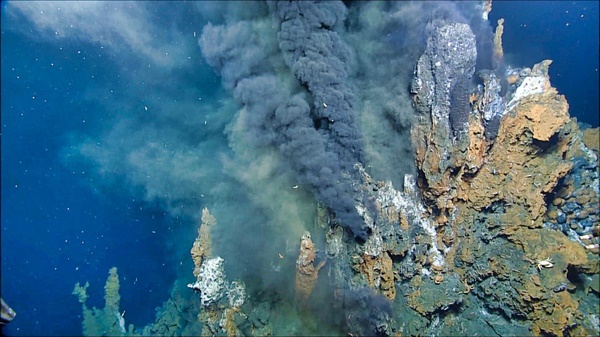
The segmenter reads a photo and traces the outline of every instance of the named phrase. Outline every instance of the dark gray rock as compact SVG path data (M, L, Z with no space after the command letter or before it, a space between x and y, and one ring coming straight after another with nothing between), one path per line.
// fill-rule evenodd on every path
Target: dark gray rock
M470 109L468 100L470 81L474 73L477 54L475 36L467 24L451 23L441 20L435 20L428 25L428 32L427 47L417 63L416 75L411 86L411 91L418 96L421 105L417 104L417 109L419 113L432 116L435 124L444 126L455 133L465 131Z

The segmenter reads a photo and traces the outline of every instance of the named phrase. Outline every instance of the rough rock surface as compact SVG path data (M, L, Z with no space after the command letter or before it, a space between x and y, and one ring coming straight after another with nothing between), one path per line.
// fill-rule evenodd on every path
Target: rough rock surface
M578 186L580 212L570 218L581 224L597 224L597 218L587 212L593 207L585 206L597 193L597 159L584 150L581 134L569 118L567 100L551 87L548 75L550 61L546 60L530 69L520 70L503 102L498 100L497 80L489 73L480 74L484 82L483 88L470 96L472 109L469 120L469 136L457 152L455 143L442 137L436 131L435 100L427 100L432 95L428 87L414 86L415 104L424 122L428 112L431 117L431 124L417 123L413 131L420 187L432 216L441 219L436 229L447 264L444 271L461 279L465 294L474 294L465 298L466 302L475 301L509 319L528 319L530 333L557 335L591 333L595 328L590 317L577 308L585 294L574 292L576 279L597 270L597 261L590 260L583 245L556 230L541 228L549 200L557 193L570 197L576 203L575 193L555 188L563 182L587 180ZM408 304L422 315L430 313L419 303L429 303L418 289L411 293ZM584 179L564 179L583 160L590 169ZM499 111L497 137L484 137L493 115L490 111ZM421 71L417 65L415 83L424 83L437 75ZM443 335L445 328L443 322L438 325Z
M193 273L194 276L198 276L203 260L208 257L212 256L212 243L211 228L216 224L215 218L212 216L207 208L203 208L202 213L201 224L198 229L198 235L196 239L193 244L192 248L190 252L195 266Z
M310 233L308 231L303 234L300 245L300 251L296 263L296 279L295 284L297 301L302 305L307 303L317 280L319 271L325 264L327 260L322 260L316 267L314 264L316 256L316 249L314 243L312 242Z
M205 207L202 212L202 222L198 232L198 236L195 241L190 252L195 266L193 273L196 278L195 282L186 286L199 293L200 303L200 311L197 318L202 327L202 335L210 335L225 334L229 336L244 335L237 326L246 323L248 318L241 310L246 301L246 291L244 283L237 280L228 283L224 268L224 259L218 256L212 256L211 228L216 225L216 220Z
M214 257L207 260L203 263L197 276L197 281L189 287L200 292L201 300L201 305L206 306L215 303L225 295L226 290L224 266L224 260L219 257Z
M418 61L415 71L415 76L411 86L417 114L411 134L418 170L429 173L427 180L430 188L426 191L437 196L444 194L452 169L465 157L464 152L468 138L463 135L469 128L469 119L470 111L468 86L464 83L469 81L474 73L477 54L474 35L468 25L435 20L429 27L429 34L425 51Z
M600 268L594 250L586 247L597 242L597 218L598 172L598 158L583 143L583 134L569 117L567 100L551 86L548 75L549 59L530 68L510 71L519 75L510 85L507 96L500 96L500 80L491 72L479 73L484 83L480 88L473 87L465 99L469 107L466 127L458 132L451 118L453 96L449 74L470 74L464 67L469 54L457 49L444 50L447 56L444 62L435 59L436 41L447 38L448 30L453 31L457 41L468 40L468 34L456 25L439 24L432 30L426 51L419 61L412 87L419 118L412 131L418 170L418 183L410 176L405 177L405 191L396 191L391 183L373 181L362 167L356 166L361 178L354 185L356 206L371 234L364 244L357 243L332 220L327 233L328 255L332 262L328 267L341 301L354 303L346 308L348 331L353 334L413 335L432 334L437 335L472 334L482 327L458 325L461 307L469 310L496 335L584 335L597 333L597 293L592 285ZM556 198L562 213L568 213L565 219L549 214L548 207ZM358 312L369 308L383 314L364 317ZM549 217L571 225L552 228ZM359 305L366 298L376 304L366 308ZM381 298L394 308L389 312ZM586 242L581 235L590 235Z
M331 291L341 328L350 335L517 335L581 336L599 334L600 263L598 259L600 226L598 151L598 129L581 131L575 119L569 119L567 100L551 86L548 71L551 61L547 60L528 68L507 68L505 75L497 70L480 70L478 87L473 78L477 53L474 34L466 24L435 20L427 28L427 45L416 66L411 89L417 117L411 131L417 174L405 176L403 191L396 190L390 181L375 181L359 163L355 166L356 175L343 177L353 181L354 205L370 235L361 242L324 205L317 205L317 225L299 241L299 255L294 268L290 266L290 281L295 277L297 299L303 310L313 291ZM156 324L144 331L150 334L175 335L271 335L274 321L287 317L281 312L290 304L268 298L248 298L242 282L227 282L221 257L212 256L210 229L216 222L207 209L191 252L195 267L196 283L189 286L200 291L200 296L173 296L159 312ZM318 235L324 235L327 261L317 263L315 242L320 242ZM331 283L332 289L318 289L323 278ZM76 292L85 303L85 287L76 287ZM501 27L496 32L495 46L501 47ZM486 1L484 15L488 13L491 2Z

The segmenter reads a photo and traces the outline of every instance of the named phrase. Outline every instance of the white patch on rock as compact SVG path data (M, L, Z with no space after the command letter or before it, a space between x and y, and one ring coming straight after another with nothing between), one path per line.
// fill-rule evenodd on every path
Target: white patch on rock
M376 257L380 255L383 251L383 239L380 234L379 231L375 230L365 243L364 248L364 250L365 254L371 256Z
M188 284L187 287L200 291L201 303L203 306L207 306L218 301L224 294L226 290L225 284L224 261L222 258L217 256L207 260L201 265L197 280L194 284Z
M521 84L516 90L511 100L508 105L507 112L513 108L517 105L518 101L526 97L536 94L540 94L543 92L545 83L547 80L547 78L543 76L533 76L529 77L526 77Z
M394 189L392 182L388 180L378 189L376 196L376 203L384 208L391 204L400 212L406 214L407 218L413 223L421 227L430 238L430 243L431 247L429 253L433 260L432 265L441 267L446 263L437 245L437 234L433 221L424 215L427 213L421 199L415 178L411 175L405 175L404 180L404 193ZM372 256L378 256L383 250L383 241L381 236L375 229L372 235L365 244L365 253ZM355 166L363 176L369 176L361 165Z
M230 307L240 307L244 304L246 296L246 291L244 282L239 281L232 281L227 291L227 295L229 302Z

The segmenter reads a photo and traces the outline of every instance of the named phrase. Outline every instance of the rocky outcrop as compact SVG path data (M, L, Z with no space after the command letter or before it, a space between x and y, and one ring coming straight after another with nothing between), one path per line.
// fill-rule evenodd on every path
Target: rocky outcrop
M223 258L213 255L211 232L216 222L207 209L203 210L202 223L192 249L195 283L187 285L197 292L188 301L174 295L165 305L156 324L144 331L150 334L189 334L220 335L272 335L271 323L296 309L298 315L310 315L317 305L309 306L313 291L330 291L318 288L323 280L331 281L335 324L351 335L552 335L556 336L595 335L599 333L597 317L600 292L600 264L598 260L600 220L597 130L581 130L575 120L569 117L567 100L551 86L548 71L551 61L546 59L530 68L512 68L480 71L475 79L476 42L474 34L466 24L434 19L427 29L427 45L417 64L411 88L417 118L411 130L417 170L416 175L405 175L403 190L397 190L390 181L375 181L359 163L343 179L351 182L355 208L368 235L361 241L323 204L317 205L315 226L300 239L298 259L287 266L289 281L294 277L297 308L265 296L250 303L243 283L227 281ZM502 21L494 39L497 61L502 57ZM325 235L325 258L317 254L318 235ZM87 298L86 288L77 285L75 291L83 304ZM486 1L482 6L486 16L492 3ZM91 315L84 303L84 317ZM110 320L120 324L118 315Z
M200 272L200 268L204 259L208 257L212 256L212 243L211 228L215 225L216 221L207 208L204 208L202 211L201 224L198 229L198 235L192 246L190 253L194 262L195 269L194 267L193 275L197 277Z
M468 83L474 73L477 54L474 34L467 24L451 23L438 20L428 26L429 31L425 53L419 58L415 71L415 76L411 86L411 91L417 114L411 133L417 167L420 172L427 172L426 181L422 181L420 185L427 184L428 189L424 189L428 199L440 199L438 207L442 209L448 208L445 202L449 181L453 179L453 172L459 163L464 162L468 138L464 136L469 129L470 104Z
M246 292L244 283L240 281L228 282L224 268L224 259L218 256L212 256L211 228L216 225L216 220L205 207L202 213L202 222L196 239L190 252L195 265L194 274L196 281L186 286L199 294L201 308L197 318L202 325L202 334L207 336L216 335L239 336L243 335L237 325L247 323L247 316L240 310L246 299Z
M133 324L125 325L125 311L120 312L120 296L119 292L120 286L118 273L116 267L112 267L109 271L109 275L104 288L105 292L105 304L104 308L89 308L86 303L88 298L87 290L89 286L88 281L83 287L77 282L72 294L77 296L79 301L82 305L83 316L82 331L84 336L135 336Z
M360 165L356 167L360 177L354 186L356 207L370 233L365 243L357 244L332 220L326 236L330 271L342 302L362 303L362 299L386 298L395 310L377 309L384 314L356 323L359 313L351 307L345 308L348 330L353 334L471 334L475 331L457 329L450 308L468 308L489 313L479 318L497 334L574 335L595 333L593 300L598 298L590 284L600 268L597 259L590 259L597 241L597 212L590 210L596 206L598 191L598 159L583 143L583 134L569 117L567 100L551 86L548 74L549 60L524 69L509 69L510 81L491 71L481 71L479 87L468 85L472 72L471 33L467 26L437 21L431 25L427 47L416 68L412 89L418 117L412 132L419 178L405 177L404 191L395 190L391 183L374 181ZM508 84L505 96L500 86L503 80ZM567 207L559 212L551 207Z
M314 264L316 256L316 249L314 243L312 242L310 232L306 231L302 236L299 255L296 261L296 277L295 281L296 293L296 300L302 305L306 305L308 301L317 280L319 270L325 265L326 261L324 259L315 266Z
M594 248L595 237L588 234L597 222L596 212L589 211L594 205L588 204L597 193L597 160L584 145L580 131L569 117L567 100L551 86L548 75L549 59L531 68L512 69L507 96L501 97L500 80L490 71L479 72L484 85L471 89L467 137L449 139L437 129L452 128L451 121L438 117L440 100L430 99L439 93L436 85L421 85L435 82L437 69L423 66L430 57L429 46L417 67L413 84L414 102L420 117L419 122L413 126L413 141L415 145L420 187L426 207L432 216L440 220L436 229L439 250L444 254L446 279L456 274L462 281L465 294L474 294L484 307L501 312L508 317L526 317L530 322L529 330L535 334L590 333L589 317L579 310L577 298L586 295L564 290L574 288L573 278L595 273L597 263L589 260L585 247ZM422 315L432 314L423 304L429 303L423 296L422 285L413 286L408 304ZM550 203L559 208L567 204L559 195L570 199L569 209L547 211ZM458 51L455 56L459 61L465 56ZM441 70L441 79L452 70ZM546 218L554 220L554 227L548 225ZM442 33L433 31L434 40ZM458 63L447 62L444 66L452 66ZM568 219L572 225L564 226ZM580 240L582 234L587 242Z

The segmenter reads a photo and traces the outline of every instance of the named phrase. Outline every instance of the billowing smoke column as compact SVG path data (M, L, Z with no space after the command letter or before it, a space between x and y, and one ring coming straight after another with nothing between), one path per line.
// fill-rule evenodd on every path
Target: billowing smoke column
M316 3L307 1L291 2L269 2L270 7L281 22L279 34L279 44L286 63L301 82L306 85L313 96L315 105L314 110L316 120L319 128L329 133L329 137L333 142L333 151L337 153L342 169L352 170L355 162L362 161L362 145L354 111L355 97L347 81L352 53L336 31L343 23L347 9L342 2L322 2Z
M351 178L342 172L351 170L352 166L362 158L360 139L352 108L353 93L344 82L347 73L346 62L351 53L335 32L326 30L309 35L304 29L315 28L316 22L321 22L323 26L334 25L343 17L344 8L343 4L324 3L315 5L309 15L315 17L310 25L305 25L301 22L283 23L279 36L285 59L281 58L279 48L269 36L278 33L269 28L275 22L264 23L245 21L220 26L206 25L199 42L207 62L221 73L224 86L233 92L235 99L244 107L240 118L244 118L246 137L257 146L272 146L277 147L295 172L300 183L310 186L317 198L334 211L339 222L350 230L359 239L367 239L362 219L355 209ZM284 19L289 13L302 14L297 4L291 4L289 9L276 5L270 7L279 11ZM291 77L286 70L288 65L301 83ZM307 42L303 50L297 45ZM320 107L315 108L313 102ZM308 86L308 91L302 86Z

